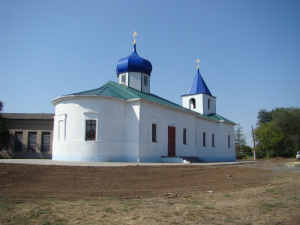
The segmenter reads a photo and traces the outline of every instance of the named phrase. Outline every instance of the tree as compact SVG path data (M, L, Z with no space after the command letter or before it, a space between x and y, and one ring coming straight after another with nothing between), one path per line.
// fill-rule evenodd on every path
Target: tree
M257 143L257 148L258 152L261 157L274 157L278 156L285 157L294 157L297 151L300 151L300 108L277 108L270 111L264 110L260 110L258 114L258 120L257 124L258 126L255 131L256 140L258 144Z
M236 157L237 159L241 159L246 158L253 155L251 147L246 145L246 140L245 136L243 132L242 126L239 124L238 124L235 129L235 141Z
M243 146L246 145L246 141L245 136L243 133L242 125L238 124L235 129L235 146L236 152L241 152Z
M4 105L4 104L0 99L0 136L1 134L5 129L4 123L4 119L1 113Z
M4 105L4 104L0 99L0 150L2 149L3 145L3 141L9 134L6 128L5 123L5 119L2 115L1 113Z
M263 109L258 112L257 120L258 118L257 125L259 125L266 124L270 122L272 120L272 116L270 111L269 113L266 109Z
M263 124L258 127L255 132L255 136L258 141L259 139L258 150L260 153L260 157L274 157L281 155L276 153L280 150L280 143L282 140L284 136L281 130L277 127L271 122L267 123L269 124Z

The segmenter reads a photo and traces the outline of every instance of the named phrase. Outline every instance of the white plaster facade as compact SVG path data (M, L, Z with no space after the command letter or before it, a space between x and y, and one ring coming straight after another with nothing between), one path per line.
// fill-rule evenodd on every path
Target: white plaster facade
M201 93L202 94L183 95L182 98L182 106L191 110L207 115L216 113L216 97Z
M53 140L53 160L74 161L103 161L148 162L162 162L162 156L168 156L168 126L172 126L176 128L176 136L175 141L176 145L175 152L175 156L188 156L197 157L207 161L231 161L235 160L234 138L234 125L225 121L218 122L206 119L191 111L177 109L154 102L142 99L123 100L116 98L100 96L71 96L59 97L53 101L55 108L54 133ZM85 141L85 123L86 119L93 119L97 121L96 130L96 141ZM157 141L152 143L152 124L157 124ZM183 129L186 128L186 144L183 144ZM206 132L206 146L203 146L203 133ZM212 145L212 136L214 133L214 148ZM229 136L230 146L228 144L228 138Z
M122 84L130 87L148 94L150 93L150 75L144 73L138 72L126 72L128 73L123 73L118 75L118 80L119 84Z

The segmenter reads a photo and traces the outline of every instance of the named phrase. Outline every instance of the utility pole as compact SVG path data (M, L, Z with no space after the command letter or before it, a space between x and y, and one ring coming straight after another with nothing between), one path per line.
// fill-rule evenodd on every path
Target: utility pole
M256 160L256 150L255 141L253 129L253 127L251 124L252 130L252 135L253 139L254 151L253 150L254 156L254 160Z

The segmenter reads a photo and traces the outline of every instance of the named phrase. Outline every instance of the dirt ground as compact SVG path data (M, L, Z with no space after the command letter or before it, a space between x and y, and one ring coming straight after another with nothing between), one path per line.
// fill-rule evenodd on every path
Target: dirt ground
M266 161L227 166L201 166L197 165L169 166L138 166L116 167L85 167L12 164L0 164L0 224L14 224L18 223L33 224L157 224L300 224L299 212L300 208L300 183L299 179L300 163L294 159L275 159Z
M63 166L48 166L13 164L0 164L0 183L1 197L4 198L9 196L20 197L51 197L57 199L95 199L103 196L108 197L115 197L134 198L155 195L161 195L165 193L173 192L178 194L209 191L224 191L266 184L267 180L265 178L266 171L262 169L256 169L241 167L237 170L237 166L215 166L211 167L186 165L188 166L138 166L116 167L85 167Z

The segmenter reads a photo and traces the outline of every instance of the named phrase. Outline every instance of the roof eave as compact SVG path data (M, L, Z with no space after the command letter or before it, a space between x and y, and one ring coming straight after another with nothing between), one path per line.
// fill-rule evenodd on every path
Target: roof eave
M216 122L216 123L219 122L218 120L207 117L205 117L201 114L197 112L184 108L181 109L176 107L171 106L160 103L145 99L141 98L136 98L134 99L129 99L126 101L141 101L148 102L152 104L157 105L161 107L178 111L185 113L195 115L193 116L198 117L204 120Z
M93 99L102 98L116 99L119 100L126 101L126 99L124 99L116 97L110 96L94 95L69 95L65 96L62 96L58 97L53 100L52 101L52 105L55 106L56 106L57 103L63 101L63 100L74 99L78 99L93 98Z
M236 123L224 120L219 120L219 123L226 123L232 125L238 125Z
M218 98L212 95L210 95L206 93L202 92L203 93L189 94L181 95L181 97L188 96L197 95L201 94L205 94L214 98Z

